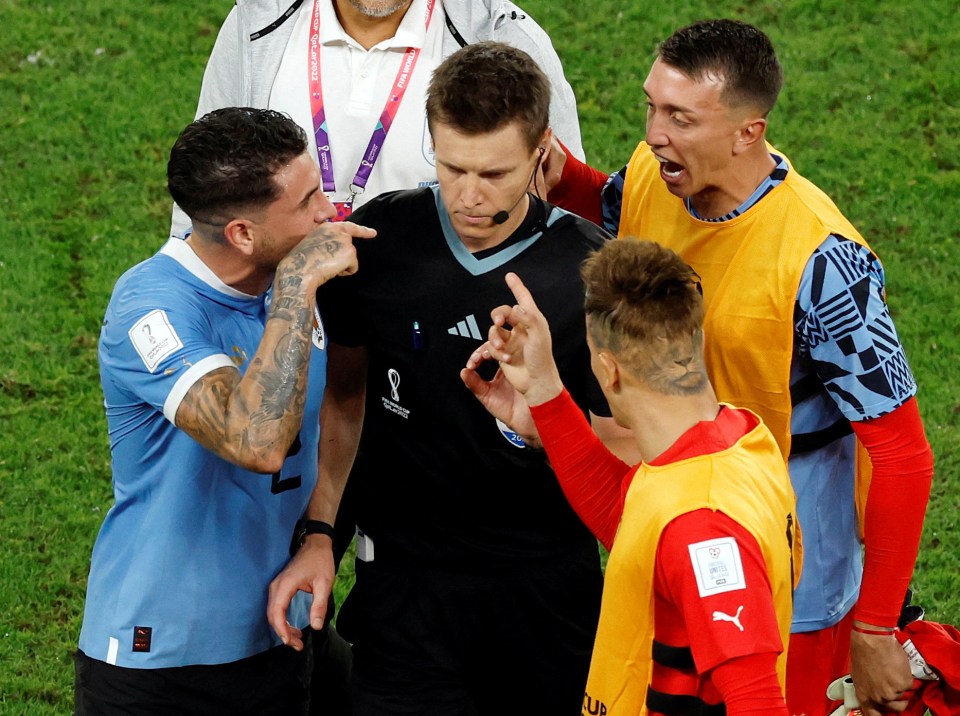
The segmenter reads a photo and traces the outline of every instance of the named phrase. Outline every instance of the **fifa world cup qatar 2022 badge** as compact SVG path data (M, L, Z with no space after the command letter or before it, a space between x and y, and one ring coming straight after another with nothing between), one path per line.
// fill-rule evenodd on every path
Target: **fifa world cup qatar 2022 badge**
M128 334L133 346L148 370L153 373L164 359L183 347L182 342L164 310L158 309L149 313L138 321L129 329Z
M383 406L386 410L408 420L411 411L400 404L400 388L401 376L397 370L391 368L386 372L387 384L387 390L389 397L385 395L381 397Z

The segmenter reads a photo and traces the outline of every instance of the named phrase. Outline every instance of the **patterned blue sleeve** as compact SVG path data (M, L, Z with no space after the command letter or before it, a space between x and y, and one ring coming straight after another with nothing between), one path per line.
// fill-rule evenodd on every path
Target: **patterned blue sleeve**
M601 191L602 217L602 226L614 236L618 235L621 213L625 175L628 167L624 166L620 171L610 176Z
M917 388L885 299L884 272L880 261L870 250L842 237L834 235L827 238L813 254L806 267L798 290L795 313L796 352L802 361L809 364L839 409L849 421L856 422L874 418L890 413L916 393Z

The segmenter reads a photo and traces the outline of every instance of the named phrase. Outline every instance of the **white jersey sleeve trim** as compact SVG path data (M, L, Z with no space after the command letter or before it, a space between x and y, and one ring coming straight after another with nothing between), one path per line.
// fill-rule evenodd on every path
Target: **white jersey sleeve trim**
M178 408L189 389L202 377L213 370L224 367L236 367L233 361L225 354L216 354L207 357L190 367L176 382L164 402L163 411L164 415L171 424L176 425L175 418Z

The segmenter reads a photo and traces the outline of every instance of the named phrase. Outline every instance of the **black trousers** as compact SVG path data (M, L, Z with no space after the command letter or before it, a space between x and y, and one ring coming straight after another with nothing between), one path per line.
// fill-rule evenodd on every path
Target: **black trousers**
M113 666L91 658L79 650L75 656L75 716L156 716L172 714L206 716L305 716L309 705L309 687L313 656L312 646L308 643L301 653L283 645L241 660L224 664L151 669L137 669ZM313 636L309 631L304 636L311 640Z
M540 560L512 569L452 572L418 563L356 562L357 582L339 614L338 628L353 645L352 716L492 716L505 713L573 716L580 713L600 604L602 581L596 544L592 543L587 549L559 558Z

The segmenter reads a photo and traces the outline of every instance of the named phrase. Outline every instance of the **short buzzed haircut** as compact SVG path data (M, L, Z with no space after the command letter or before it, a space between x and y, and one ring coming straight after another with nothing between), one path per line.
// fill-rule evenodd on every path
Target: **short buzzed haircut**
M484 134L495 131L514 121L519 123L526 145L531 150L537 147L549 124L550 84L544 73L527 53L504 43L485 41L466 46L446 58L435 70L428 88L426 104L428 122L431 129L438 123L449 126L466 135Z
M240 212L264 208L280 197L281 189L274 180L275 174L307 150L307 138L303 130L288 116L272 110L234 107L229 107L213 111L196 120L183 130L173 146L167 166L168 188L173 199L193 221L216 226L226 225Z
M724 83L721 98L727 106L733 108L746 105L756 108L766 116L775 105L783 83L783 73L772 44L765 34L751 25L731 19L715 19L700 21L677 30L659 46L658 56L661 61L697 82L714 75Z
M676 253L653 242L630 239L622 239L609 242L585 261L581 271L586 290L585 305L589 335L597 350L610 352L631 372L655 390L666 395L689 395L701 392L709 386L704 363L702 328L704 313L699 277Z

